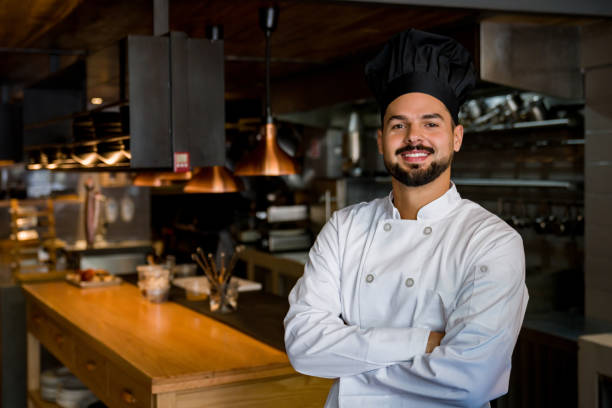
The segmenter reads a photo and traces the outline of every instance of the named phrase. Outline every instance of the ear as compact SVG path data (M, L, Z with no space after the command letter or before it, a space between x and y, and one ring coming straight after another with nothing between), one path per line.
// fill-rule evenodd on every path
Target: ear
M455 152L457 152L460 150L462 143L464 131L464 129L462 125L456 125L453 131L453 147Z
M378 150L380 154L383 154L382 143L382 131L383 130L379 129L377 131L377 140Z

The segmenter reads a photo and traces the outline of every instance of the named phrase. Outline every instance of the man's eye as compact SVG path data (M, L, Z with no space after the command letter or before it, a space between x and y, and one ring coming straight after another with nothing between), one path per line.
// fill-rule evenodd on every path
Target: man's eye
M392 125L391 129L400 129L404 127L405 126L401 123L399 123Z
M426 123L425 126L431 128L438 127L439 125L437 123L429 122L430 123Z

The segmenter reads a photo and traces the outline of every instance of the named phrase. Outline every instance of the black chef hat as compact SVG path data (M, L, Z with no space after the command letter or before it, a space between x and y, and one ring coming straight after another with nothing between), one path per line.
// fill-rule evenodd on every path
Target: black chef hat
M476 76L471 56L463 46L451 38L417 30L411 29L396 35L388 41L381 52L365 66L366 79L379 104L383 118L389 104L400 95L412 92L420 92L428 94L437 98L447 107L454 121L458 124L458 115L460 106L464 102L475 83Z

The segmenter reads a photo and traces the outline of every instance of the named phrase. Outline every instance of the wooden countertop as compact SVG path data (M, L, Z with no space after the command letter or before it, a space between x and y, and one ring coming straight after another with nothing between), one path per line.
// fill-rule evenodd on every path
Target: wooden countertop
M92 289L81 289L63 282L52 282L23 285L24 290L29 297L68 326L75 329L95 347L127 370L145 377L152 387L153 394L277 375L295 374L285 353L273 348L219 322L172 302L157 304L151 303L142 297L135 286L124 283L118 286Z

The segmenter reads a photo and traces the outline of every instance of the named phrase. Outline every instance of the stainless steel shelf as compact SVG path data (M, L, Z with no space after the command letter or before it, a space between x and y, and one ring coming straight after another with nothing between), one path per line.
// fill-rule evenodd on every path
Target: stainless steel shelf
M479 186L502 187L531 187L554 188L574 189L576 185L572 182L566 181L542 180L512 179L500 179L492 178L488 179L472 178L453 178L452 181L459 186Z
M491 125L484 125L472 127L468 127L464 130L466 134L475 133L483 133L493 131L497 131L513 129L521 129L540 128L560 126L570 126L575 122L567 118L561 118L559 119L554 119L538 121L534 121L510 123L506 123Z
M488 178L452 178L452 181L459 186L473 186L496 187L530 187L553 188L557 188L574 189L576 186L574 182L566 181L542 180L512 179ZM391 183L391 176L383 176L381 177L375 177L374 181L378 183Z

